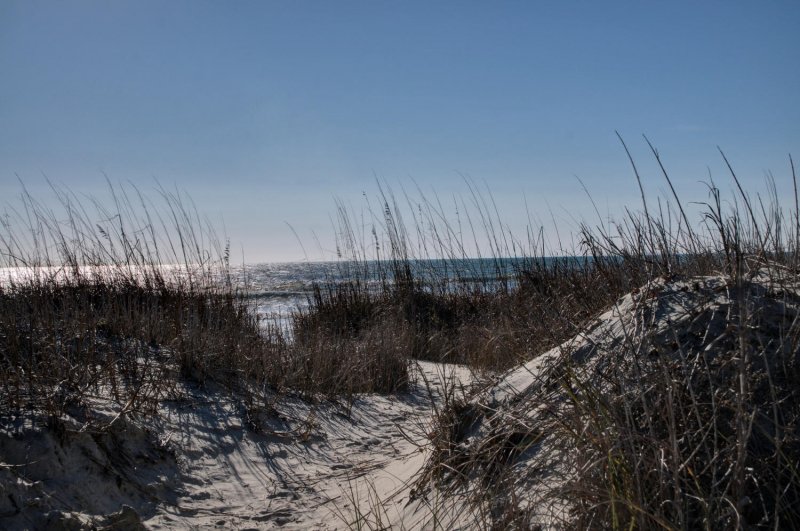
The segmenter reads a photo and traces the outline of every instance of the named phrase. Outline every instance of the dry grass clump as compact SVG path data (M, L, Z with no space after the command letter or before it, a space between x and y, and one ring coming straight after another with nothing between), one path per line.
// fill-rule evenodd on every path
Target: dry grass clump
M293 332L288 349L289 355L290 385L305 390L325 389L344 394L359 392L393 392L405 389L408 383L409 360L407 347L412 341L411 331L401 322L384 313L384 307L355 281L347 281L339 285L328 285L325 290L319 286L315 288L309 310L298 310L292 317Z
M185 197L161 189L159 202L151 201L134 189L109 187L112 210L96 199L79 198L69 192L53 187L54 201L42 203L24 191L17 206L8 205L0 236L0 415L39 411L55 417L92 396L113 397L124 411L153 411L159 400L169 396L178 381L187 378L204 385L209 379L241 394L251 404L263 390L291 388L316 395L399 390L407 381L407 360L395 339L404 336L405 330L371 324L368 332L333 343L297 333L298 341L290 341L281 330L261 324L249 305L245 289L234 282L227 245L223 247L210 225L202 220ZM303 316L297 315L297 329L302 328Z
M43 407L48 412L59 415L68 405L81 402L85 396L108 393L122 405L134 411L153 404L168 395L179 374L200 382L211 379L234 386L239 378L253 376L255 368L241 360L255 358L264 345L255 320L230 294L191 292L169 287L150 291L145 286L73 281L45 284L28 283L4 290L0 297L0 351L4 367L0 380L3 391L0 408L5 411Z
M297 345L327 345L360 340L365 331L377 328L394 331L396 345L406 358L465 364L482 371L497 371L516 365L574 332L582 321L608 304L624 287L618 286L616 290L596 290L599 271L589 259L509 258L472 259L440 241L437 260L416 259L410 254L409 230L403 226L400 212L387 201L382 209L385 227L391 227L387 244L380 244L378 232L373 229L372 235L376 240L374 254L352 243L359 238L351 231L351 223L343 223L344 239L350 243L341 274L317 287L309 300L308 308L294 315L292 335ZM389 249L389 259L381 255L381 249ZM452 230L445 222L444 230Z
M704 237L690 232L687 246L704 253L707 265L717 261L715 278L693 277L680 284L673 275L636 293L631 319L615 347L607 349L601 369L592 363L566 371L562 381L569 393L563 419L572 443L580 450L571 464L578 472L568 490L575 498L574 515L580 526L695 528L794 528L800 526L800 393L796 384L800 375L800 334L797 248L800 236L796 211L792 228L778 203L773 184L768 188L770 203L752 202L731 170L740 197L726 213L718 190L712 186L705 216L708 231ZM635 231L621 231L622 241L639 257L656 254L652 245L632 245L635 233L651 232L664 242L670 237L662 222L647 216L630 225ZM597 245L601 253L613 250L604 236ZM668 268L675 259L663 261Z
M674 255L666 264L647 256L634 256L621 249L601 253L599 243L587 239L587 245L574 256L547 257L538 239L532 239L524 256L516 256L525 246L503 233L502 222L476 198L478 222L466 221L471 226L481 223L492 254L487 258L469 258L469 248L455 236L456 229L441 211L424 197L414 200L407 196L408 210L420 213L411 228L403 223L403 210L391 194L384 193L378 215L370 210L371 230L358 235L352 213L340 208L338 249L343 260L340 274L316 287L306 310L293 316L293 335L302 345L330 345L357 339L374 327L397 331L396 343L407 358L464 364L484 373L501 371L517 365L575 335L583 325L617 299L659 272L694 274L710 271L719 260L712 260L704 253ZM434 259L416 258L413 252L415 248L438 257ZM470 216L466 207L460 211L462 216Z
M662 285L651 301L642 301L631 323L640 327L595 367L573 367L563 373L562 384L569 393L561 418L577 451L573 465L579 472L567 489L575 497L574 516L581 527L739 528L796 528L800 523L800 392L797 383L800 372L800 330L797 325L800 296L794 278L786 285L775 272L764 278L704 282L700 280ZM690 308L684 316L663 308L676 302ZM658 313L669 313L676 322L657 325Z
M211 230L197 228L201 222L180 196L162 191L163 209L157 209L136 191L110 188L115 209L113 214L95 200L87 200L95 206L94 219L79 198L67 192L53 188L60 213L23 192L20 208L5 216L0 237L3 276L0 288L0 408L3 414L24 411L44 411L54 416L94 395L111 396L127 411L146 410L168 395L179 377L187 377L202 383L209 378L235 388L242 382L266 377L264 359L267 344L254 317L230 281L227 250L221 249ZM142 205L135 209L133 197ZM204 248L216 249L216 256Z
M662 203L658 217L644 209L606 230L584 227L582 242L592 259L591 267L562 271L562 279L533 276L538 294L555 291L552 308L564 318L545 320L553 332L548 338L561 345L509 373L470 402L454 403L439 415L430 433L433 453L416 491L423 494L433 487L469 504L485 517L482 525L513 528L550 527L626 529L664 529L793 528L800 527L800 398L797 383L800 372L800 290L797 255L800 233L797 213L783 214L771 184L768 200L752 201L732 174L739 194L728 211L712 183L702 225L691 229L681 206ZM595 274L595 290L579 280ZM565 312L570 304L578 311L574 320ZM593 320L603 303L609 311Z

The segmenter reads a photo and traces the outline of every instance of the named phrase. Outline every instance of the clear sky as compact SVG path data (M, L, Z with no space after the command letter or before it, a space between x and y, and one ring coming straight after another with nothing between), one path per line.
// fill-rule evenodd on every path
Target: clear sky
M658 146L679 190L687 201L707 198L699 182L711 172L717 181L728 182L716 145L725 150L746 185L757 190L769 169L788 191L788 153L800 160L800 1L549 2L525 1L335 1L94 1L52 2L0 0L0 203L13 199L21 180L35 193L44 187L43 175L80 193L102 192L105 172L112 181L130 181L146 191L157 182L189 191L201 211L225 228L235 247L243 247L247 261L280 261L304 258L288 223L300 234L312 259L325 258L310 236L315 233L329 250L334 197L359 208L363 193L374 194L376 177L398 188L417 185L446 197L465 193L464 175L489 186L508 224L519 228L526 222L524 196L535 217L550 219L548 204L559 223L592 214L575 175L584 181L599 205L612 213L625 203L635 207L639 193L614 130L625 136L654 194L665 188L640 135L645 134Z

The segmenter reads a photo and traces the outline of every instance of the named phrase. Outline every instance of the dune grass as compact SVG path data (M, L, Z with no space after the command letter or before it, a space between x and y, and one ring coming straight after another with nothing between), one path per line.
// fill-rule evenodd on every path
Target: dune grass
M630 313L619 330L611 329L606 344L584 346L597 354L588 361L565 344L552 371L534 380L534 387L506 406L457 401L438 416L431 434L432 456L419 489L433 481L442 490L468 498L485 517L482 526L526 528L541 524L586 529L779 529L800 527L800 342L797 211L784 211L770 182L765 197L747 195L731 169L737 193L725 207L719 191L711 182L705 212L697 229L690 225L680 204L663 202L657 215L650 212L644 194L642 209L605 230L583 226L581 242L592 258L587 268L545 271L536 277L544 293L570 279L596 275L592 283L573 282L546 306L554 314L564 313L567 327L548 326L552 341L570 340L575 330L590 331L587 321L600 308ZM554 451L563 482L535 476L536 467L552 472ZM484 417L490 431L482 438L474 431ZM549 514L551 498L560 500L565 510ZM637 304L617 306L616 298L625 293ZM683 301L684 309L664 310L669 301ZM550 452L538 446L547 435ZM514 466L526 454L526 467Z
M51 198L39 201L24 189L16 202L8 204L0 226L0 415L46 414L54 418L94 396L111 396L125 412L154 411L158 401L170 396L177 382L187 380L203 385L211 383L236 391L254 408L264 393L298 392L308 395L342 396L360 392L393 392L407 385L409 360L402 346L408 342L408 329L388 319L372 319L365 329L356 331L325 313L325 300L334 293L326 286L317 286L313 312L296 312L292 334L270 323L260 322L250 305L247 288L231 264L229 246L218 237L212 225L198 214L188 196L159 188L154 200L130 186L108 186L108 198L81 197L51 184ZM359 308L360 292L342 285L337 294L347 298L348 316L366 310Z
M127 411L152 410L155 403L169 395L177 379L185 377L202 383L211 378L234 387L241 380L265 378L267 368L260 362L266 345L256 321L230 280L228 252L181 196L162 190L158 206L133 189L111 189L111 202L116 208L111 212L95 199L81 199L63 190L52 188L59 211L40 202L24 191L17 208L5 216L0 240L3 278L0 288L0 410L5 415L27 411L43 411L55 416L91 396L110 395Z

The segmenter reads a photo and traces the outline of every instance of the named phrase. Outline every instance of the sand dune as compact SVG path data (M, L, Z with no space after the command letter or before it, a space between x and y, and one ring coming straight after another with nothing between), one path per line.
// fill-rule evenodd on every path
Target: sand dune
M391 395L359 395L350 402L316 401L281 394L253 409L228 391L184 383L149 417L124 415L100 396L56 422L31 417L4 419L0 441L0 527L11 529L41 528L76 529L91 526L112 529L224 528L228 529L471 528L502 520L508 507L525 513L525 522L548 528L568 527L575 512L570 485L579 473L574 444L561 428L586 404L572 400L571 393L594 396L572 386L588 382L612 404L626 378L651 378L659 360L686 364L687 352L700 353L711 366L728 355L741 334L732 325L732 308L746 299L754 333L768 336L753 373L755 378L775 353L794 347L779 344L780 332L797 318L800 298L787 282L773 283L775 273L754 275L746 284L732 285L725 277L661 278L625 296L571 340L480 386L465 367L424 362L413 363L413 383L407 392ZM434 422L441 413L453 416L449 433L437 433L445 424ZM610 370L615 371L614 388L605 385Z

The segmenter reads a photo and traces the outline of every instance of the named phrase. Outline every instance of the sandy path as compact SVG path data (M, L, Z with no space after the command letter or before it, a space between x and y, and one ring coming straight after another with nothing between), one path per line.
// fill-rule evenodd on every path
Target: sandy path
M158 416L132 418L118 415L120 407L98 397L92 404L64 416L59 429L50 428L45 419L11 418L0 421L0 529L77 529L82 528L151 529L274 529L421 528L430 516L422 500L409 505L411 484L428 456L426 445L435 406L442 404L444 392L457 386L460 394L473 382L469 371L462 367L422 362L415 365L413 383L408 391L389 396L361 395L351 403L316 402L282 396L255 415L246 415L242 400L228 393L184 384L174 399L160 403ZM242 422L247 418L258 421L255 427Z
M425 434L430 425L434 403L441 402L444 390L454 385L466 387L473 381L468 371L461 367L422 362L417 365L414 384L409 392L392 396L365 395L348 404L321 404L312 406L299 400L281 400L272 413L263 416L263 429L255 432L243 426L236 402L195 392L184 400L166 407L156 428L177 459L177 466L184 491L173 505L159 505L156 513L142 522L151 529L209 527L252 529L279 527L290 529L346 529L360 522L381 526L393 522L397 527L416 528L424 515L415 516L406 510L411 482L425 461Z

